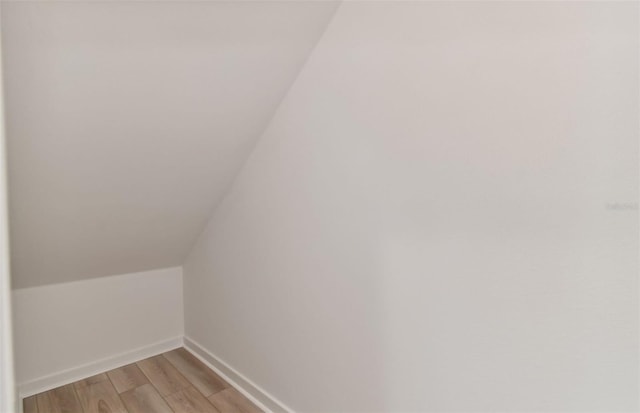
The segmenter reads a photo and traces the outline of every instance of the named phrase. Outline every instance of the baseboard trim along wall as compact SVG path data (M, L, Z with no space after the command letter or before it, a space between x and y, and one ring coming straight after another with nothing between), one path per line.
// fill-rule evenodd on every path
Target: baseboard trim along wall
M293 410L280 401L225 362L205 349L204 347L188 337L184 337L184 347L190 352L232 385L235 388L259 407L266 412L281 413L279 412L293 413Z
M30 396L98 374L160 354L183 346L183 337L179 336L119 354L93 362L85 364L49 375L18 384L18 391L20 400Z
M213 370L240 392L267 413L294 413L290 408L222 360L208 351L204 347L193 340L186 337L179 336L99 360L18 384L18 390L20 401L20 408L22 408L22 399L61 386L135 362L184 346L187 350Z

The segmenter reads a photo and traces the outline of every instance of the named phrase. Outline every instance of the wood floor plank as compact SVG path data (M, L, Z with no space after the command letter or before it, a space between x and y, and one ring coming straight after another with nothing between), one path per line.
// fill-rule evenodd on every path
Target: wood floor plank
M151 383L163 397L181 390L190 386L190 384L184 376L163 356L159 355L141 361L137 363L140 368L147 377Z
M108 377L113 384L117 392L121 393L149 383L147 378L135 363L128 365L107 372Z
M35 395L23 399L23 413L38 413L38 409L37 404L36 397Z
M262 411L243 395L233 388L229 388L208 397L208 400L222 413L262 413Z
M102 374L95 375L82 380L76 381L78 382L73 383L76 388L86 386L97 383L103 381L108 380L108 376L104 373L100 373Z
M151 384L146 384L123 393L120 396L128 412L129 413L172 413L174 412Z
M190 383L206 397L230 387L223 379L216 374L203 363L185 349L180 348L163 354L175 368L179 370Z
M127 413L127 412L111 382L108 379L87 385L84 383L77 383L75 384L77 394L85 413Z
M220 413L200 392L193 387L188 388L177 392L166 397L166 400L175 413Z
M82 408L72 384L68 384L37 395L37 399L38 411L41 413L78 413L84 412Z

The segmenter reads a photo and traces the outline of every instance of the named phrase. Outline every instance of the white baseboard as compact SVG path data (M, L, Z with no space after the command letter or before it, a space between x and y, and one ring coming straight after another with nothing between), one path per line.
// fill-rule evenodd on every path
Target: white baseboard
M179 336L171 339L159 342L96 361L32 380L18 384L18 390L21 406L23 398L36 394L98 374L150 357L178 348L183 346L183 337Z
M216 356L211 353L198 343L186 337L180 336L96 361L32 380L18 384L19 402L20 412L22 408L22 399L33 395L129 364L184 346L190 352L227 381L235 388L267 413L294 413L290 408Z
M282 412L289 413L293 413L293 410L280 401L216 356L209 352L204 347L188 337L184 337L184 347L190 352L218 374L240 392L266 412L278 413Z

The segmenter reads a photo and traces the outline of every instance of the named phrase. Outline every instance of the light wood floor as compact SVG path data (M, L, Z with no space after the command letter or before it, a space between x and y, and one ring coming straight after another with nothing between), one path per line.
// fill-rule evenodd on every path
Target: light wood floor
M257 407L185 349L181 348L54 389L24 399L24 413L261 413Z

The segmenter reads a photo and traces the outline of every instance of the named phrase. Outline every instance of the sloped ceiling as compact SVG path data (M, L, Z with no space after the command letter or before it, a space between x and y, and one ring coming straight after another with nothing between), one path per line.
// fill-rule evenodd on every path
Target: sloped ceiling
M2 7L3 56L5 69L13 281L14 288L27 287L181 265L216 204L240 168L338 6L333 2L152 2L108 2L3 2Z

